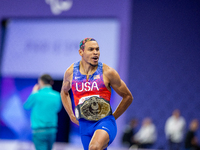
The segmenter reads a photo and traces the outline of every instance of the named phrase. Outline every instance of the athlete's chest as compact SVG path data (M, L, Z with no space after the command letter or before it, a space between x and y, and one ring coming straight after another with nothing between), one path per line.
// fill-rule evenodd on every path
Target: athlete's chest
M76 90L77 92L92 91L99 91L103 88L105 87L103 79L103 75L101 74L93 74L95 75L91 75L88 79L85 75L78 75L73 78L72 85L72 89Z

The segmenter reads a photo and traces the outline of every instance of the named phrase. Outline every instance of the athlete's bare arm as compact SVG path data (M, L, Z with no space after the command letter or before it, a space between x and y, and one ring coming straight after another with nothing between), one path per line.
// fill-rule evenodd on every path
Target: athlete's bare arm
M122 99L118 106L114 112L113 115L115 118L116 119L120 116L122 115L132 102L133 98L132 94L131 93L124 82L121 79L119 75L114 69L110 67L105 64L104 63L103 68L104 82L107 87L107 88L112 87L116 92L118 94L122 97Z
M73 63L67 70L65 73L63 81L62 89L61 90L61 97L63 105L69 116L72 122L78 125L79 125L79 122L77 121L72 109L72 105L71 100L69 93L69 91L71 87L72 78L73 74Z

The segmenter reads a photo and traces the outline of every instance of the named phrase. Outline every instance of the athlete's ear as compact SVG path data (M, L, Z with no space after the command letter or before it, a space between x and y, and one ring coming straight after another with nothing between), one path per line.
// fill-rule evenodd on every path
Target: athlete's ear
M83 50L81 49L79 49L79 55L82 56L83 54Z

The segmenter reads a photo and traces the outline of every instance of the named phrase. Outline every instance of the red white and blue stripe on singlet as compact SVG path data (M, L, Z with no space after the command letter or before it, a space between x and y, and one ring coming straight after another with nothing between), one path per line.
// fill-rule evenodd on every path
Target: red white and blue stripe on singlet
M79 69L80 61L75 63L74 64L73 72L72 89L74 100L75 106L82 103L86 100L90 98L92 96L97 96L101 98L103 98L109 102L110 102L111 93L107 88L104 83L103 78L103 65L100 61L98 64L97 70L93 74L89 76L88 80L87 81L87 76L80 73Z

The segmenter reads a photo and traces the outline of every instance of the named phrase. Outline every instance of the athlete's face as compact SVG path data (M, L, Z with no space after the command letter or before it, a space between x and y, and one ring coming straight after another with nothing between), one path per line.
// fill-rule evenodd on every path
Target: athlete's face
M83 50L81 50L80 55L81 55L83 60L93 66L99 65L98 64L99 57L100 55L99 46L97 42L95 41L89 41L86 43L85 44L84 52Z

